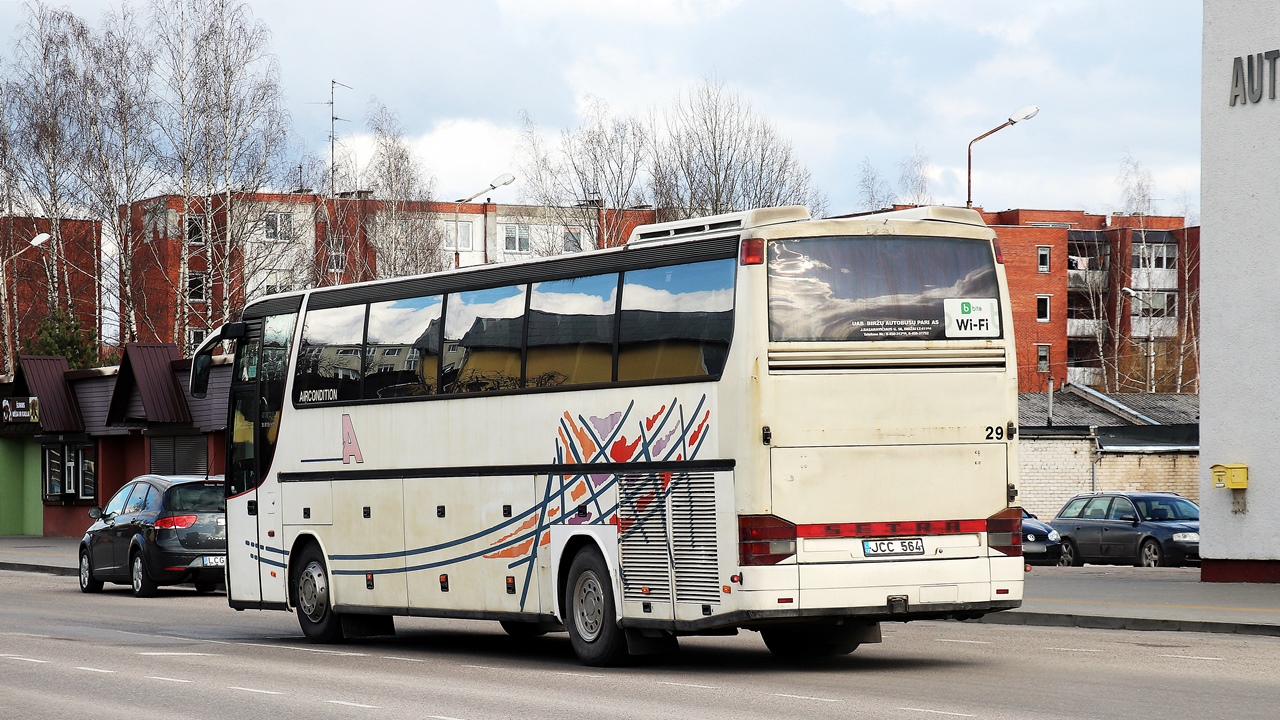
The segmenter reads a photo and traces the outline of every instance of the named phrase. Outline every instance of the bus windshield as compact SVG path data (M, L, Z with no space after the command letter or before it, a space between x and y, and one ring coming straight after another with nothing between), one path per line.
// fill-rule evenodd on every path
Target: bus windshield
M935 340L1002 337L998 299L999 289L993 255L989 241L953 238L886 236L836 236L776 240L769 244L768 275L770 341L777 342L836 342L890 340Z

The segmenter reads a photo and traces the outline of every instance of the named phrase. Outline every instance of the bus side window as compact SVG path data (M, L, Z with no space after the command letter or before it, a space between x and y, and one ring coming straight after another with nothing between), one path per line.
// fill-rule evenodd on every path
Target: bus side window
M717 376L722 372L733 328L735 261L728 259L626 272L624 276L619 344L618 381L710 376Z
M456 293L448 295L441 382L442 393L472 393L514 389L520 387L523 346L523 332L526 286L520 285Z
M527 342L526 387L550 387L591 383L606 383L612 381L613 345L618 273L600 275L534 284L531 292Z
M370 308L366 355L368 359L368 374L365 379L364 398L370 399L430 395L437 393L438 360L440 352L440 325L443 296L428 296L372 304Z
M295 382L295 401L300 404L359 400L363 374L365 305L310 310L306 313L298 355Z

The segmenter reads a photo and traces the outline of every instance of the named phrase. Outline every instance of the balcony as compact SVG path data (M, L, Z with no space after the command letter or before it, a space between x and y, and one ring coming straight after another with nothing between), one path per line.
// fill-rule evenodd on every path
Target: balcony
M1108 272L1103 270L1068 270L1068 290L1091 290L1097 292L1106 292L1108 285Z
M1169 338L1177 335L1179 327L1178 318L1174 317L1131 317L1130 338L1136 340L1145 338L1148 334L1148 327L1153 338Z
M1095 319L1079 319L1067 318L1067 336L1070 338L1098 338L1100 332L1102 337L1106 337L1107 333L1107 328L1103 321Z
M1073 384L1094 387L1100 387L1103 383L1103 376L1101 368L1093 367L1081 367L1067 366L1067 381Z

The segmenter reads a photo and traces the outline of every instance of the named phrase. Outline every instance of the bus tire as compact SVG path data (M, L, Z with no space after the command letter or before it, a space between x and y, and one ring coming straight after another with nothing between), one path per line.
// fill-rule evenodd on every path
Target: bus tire
M860 644L855 629L829 625L812 625L770 628L761 629L762 639L771 653L777 658L790 661L797 661L852 653Z
M310 544L303 551L293 578L293 588L300 627L307 638L314 643L338 643L344 638L340 616L332 610L327 569L323 555L317 546Z
M574 652L582 663L589 666L602 667L618 665L628 656L624 630L618 627L610 573L604 559L595 547L587 547L578 551L570 566L564 601L565 622Z

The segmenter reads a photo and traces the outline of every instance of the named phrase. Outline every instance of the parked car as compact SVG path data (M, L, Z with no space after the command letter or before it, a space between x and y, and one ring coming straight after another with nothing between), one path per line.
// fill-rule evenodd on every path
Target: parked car
M1050 524L1061 535L1062 547L1060 565L1080 565L1085 562L1107 564L1132 564L1142 567L1168 566L1199 563L1199 509L1196 504L1175 493L1143 492L1109 492L1079 495L1068 501Z
M1059 562L1062 550L1059 533L1048 525L1040 521L1035 514L1027 512L1024 507L1022 511L1023 555L1026 562L1033 564L1055 564Z
M155 594L157 586L193 582L198 593L212 591L223 581L226 555L225 503L222 476L178 476L144 475L133 479L118 491L102 509L94 508L88 512L94 520L81 541L79 552L79 579L81 591L88 593L99 592L105 582L131 585L135 597L148 597Z

